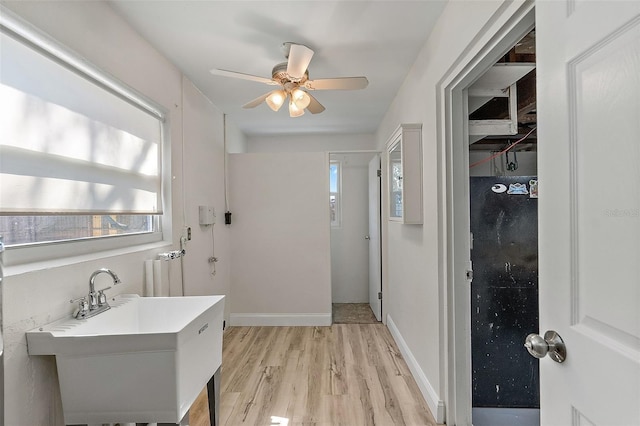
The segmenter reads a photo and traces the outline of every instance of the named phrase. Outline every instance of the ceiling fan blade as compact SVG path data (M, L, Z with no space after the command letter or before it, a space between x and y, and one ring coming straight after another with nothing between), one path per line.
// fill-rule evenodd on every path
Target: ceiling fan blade
M325 109L325 107L316 100L312 95L308 94L310 98L310 102L308 106L307 105L307 110L313 114L322 113Z
M323 79L309 80L304 83L304 87L310 90L357 90L366 88L368 85L368 81L366 77L347 77L343 78L333 78Z
M273 81L272 79L243 73L221 69L211 69L210 74L226 77L236 78L241 79L263 83L270 85L278 85L278 83Z
M266 100L266 98L272 93L270 92L267 93L249 102L242 106L242 108L249 109L249 108L253 108L259 105Z
M291 44L289 52L287 70L287 74L294 79L300 79L304 76L306 71L313 56L314 51L303 45L295 44Z

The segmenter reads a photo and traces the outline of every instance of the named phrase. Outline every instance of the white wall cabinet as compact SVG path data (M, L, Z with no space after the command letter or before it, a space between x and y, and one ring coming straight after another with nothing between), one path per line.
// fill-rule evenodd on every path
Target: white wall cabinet
M388 215L390 221L408 224L423 224L422 179L422 141L421 136L422 124L412 123L410 124L401 124L389 139L386 146L387 152L387 168L388 182L387 186L389 206Z

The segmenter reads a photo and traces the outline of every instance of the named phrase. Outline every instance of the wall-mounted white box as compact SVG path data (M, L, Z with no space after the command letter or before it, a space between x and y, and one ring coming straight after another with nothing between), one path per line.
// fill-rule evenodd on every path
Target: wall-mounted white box
M215 224L215 217L214 208L211 206L199 206L199 224L204 226L211 225Z

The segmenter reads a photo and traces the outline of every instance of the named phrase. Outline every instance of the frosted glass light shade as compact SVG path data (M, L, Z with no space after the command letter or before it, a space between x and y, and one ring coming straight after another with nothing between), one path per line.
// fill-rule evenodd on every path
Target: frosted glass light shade
M287 96L285 90L274 90L267 96L266 101L267 105L274 111L278 111L283 104Z
M304 91L296 87L291 93L291 97L297 108L303 110L309 106L311 100L309 95Z
M298 117L303 115L304 113L304 109L298 107L293 99L289 102L289 109L290 117Z

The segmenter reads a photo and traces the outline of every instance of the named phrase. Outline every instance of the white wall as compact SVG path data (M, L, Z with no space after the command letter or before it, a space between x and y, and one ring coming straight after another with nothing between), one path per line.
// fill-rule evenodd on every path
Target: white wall
M438 148L442 142L438 138L442 122L438 112L438 85L449 69L455 65L494 14L500 12L504 2L496 0L479 2L453 1L448 3L383 120L376 134L377 146L383 148L387 139L400 123L422 122L424 226L403 225L383 220L383 231L388 235L383 257L387 260L383 287L385 311L393 334L404 352L420 388L437 420L444 421L444 401L446 397L446 328L442 322L446 315L446 283L439 281L439 268L445 253L439 253L439 217L438 194L446 164L444 154Z
M342 214L340 227L331 228L331 255L332 299L333 303L368 303L369 299L368 281L369 277L369 242L364 238L368 233L369 202L368 197L368 164L373 154L332 154L330 159L340 161L342 174L341 190Z
M246 137L239 128L234 125L227 119L226 122L226 153L243 153L248 152L248 142Z
M185 224L191 228L192 240L186 244L186 255L183 260L184 268L184 287L186 295L230 294L230 247L229 228L224 225L225 199L224 176L222 172L225 166L222 113L190 82L185 79L183 100L184 116L184 194L186 202L184 206ZM216 224L212 226L199 226L199 209L200 205L214 207L216 218ZM219 260L215 263L210 263L209 258L214 256ZM228 318L228 302L225 306L225 317Z
M363 154L351 154L352 165L344 170L343 190L346 194L343 203L346 225L338 229L331 229L331 267L332 299L336 303L368 302L368 258L364 236L368 231L367 226L368 220L367 211L368 207L367 170L365 164L363 169L354 165ZM283 152L320 152L365 151L377 149L374 135L366 134L340 134L336 135L318 134L261 136L252 135L247 137L247 151L254 153Z
M369 158L370 154L334 154L342 157L349 156L351 163L343 171L343 211L345 222L339 229L331 229L331 267L332 299L333 303L363 303L368 301L368 255L366 241L364 237L368 232L368 208L367 165L362 159ZM299 135L259 136L253 135L247 137L247 151L254 153L283 152L321 152L368 151L377 149L374 135L364 134L340 134L336 135L316 134Z
M86 294L88 290L87 280L91 272L101 267L109 267L118 273L124 283L111 289L110 294L129 293L141 294L144 277L143 261L155 257L156 253L179 247L178 241L183 223L182 162L182 76L179 70L163 57L134 31L104 2L2 2L8 7L117 78L164 106L169 112L171 132L173 223L166 227L176 229L171 242L130 250L121 250L92 254L46 262L5 268L2 296L5 345L4 367L5 373L5 425L63 425L59 390L53 357L27 356L25 335L26 331L70 314L73 308L68 300ZM203 188L209 182L219 182L224 178L220 168L221 114L212 110L186 82L186 98L192 102L188 109L190 126L216 133L205 138L214 142L214 147L207 151L207 169L198 164L200 174L196 179ZM185 206L192 206L204 201L220 205L220 187L215 184L205 200L198 198L197 191L187 194ZM173 294L181 288L180 267L172 267L170 280ZM242 135L229 124L233 140L229 145L241 150L244 143ZM228 288L228 283L219 282L219 287L187 288L195 293ZM215 252L222 259L229 260L229 249L224 247L224 237L220 236L222 247ZM212 128L201 124L200 119L217 123ZM186 172L185 177L193 181L195 177ZM185 134L190 135L190 128L185 128ZM220 281L227 279L223 272ZM201 282L194 276L193 283Z
M247 152L313 152L371 150L376 150L376 141L374 135L364 134L345 134L333 135L319 134L315 135L311 134L303 135L260 136L247 136Z
M232 284L230 306L231 325L329 325L331 321L329 207L328 156L322 153L297 153L253 154L233 154L229 155L230 191L230 203L233 216L231 227Z

